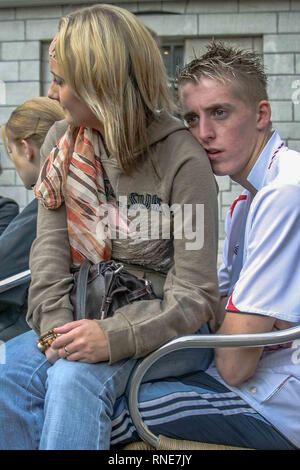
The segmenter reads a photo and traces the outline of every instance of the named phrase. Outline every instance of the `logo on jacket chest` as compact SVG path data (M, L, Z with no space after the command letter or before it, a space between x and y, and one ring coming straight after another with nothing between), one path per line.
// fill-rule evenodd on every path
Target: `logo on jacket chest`
M148 209L153 208L153 205L157 207L162 205L161 204L162 200L155 194L141 194L134 192L133 192L129 194L128 201L128 207L137 206L142 206Z

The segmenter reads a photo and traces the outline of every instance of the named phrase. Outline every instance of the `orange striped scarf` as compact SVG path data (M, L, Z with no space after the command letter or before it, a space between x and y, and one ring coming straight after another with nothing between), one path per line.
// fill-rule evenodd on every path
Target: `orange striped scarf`
M109 260L111 256L111 241L103 234L107 232L107 226L103 208L106 203L106 197L102 165L100 160L99 135L96 130L80 127L75 139L70 126L67 131L61 138L46 160L41 170L39 178L34 189L35 195L47 209L58 209L65 201L66 209L68 233L72 258L74 263L81 263L86 257L93 263Z

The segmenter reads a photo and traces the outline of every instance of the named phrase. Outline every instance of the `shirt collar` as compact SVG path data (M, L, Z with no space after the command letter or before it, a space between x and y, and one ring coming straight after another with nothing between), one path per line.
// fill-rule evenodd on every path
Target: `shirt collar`
M279 135L277 131L275 130L262 151L249 174L247 179L258 192L263 186L265 175L267 169L274 153L282 143L282 140Z

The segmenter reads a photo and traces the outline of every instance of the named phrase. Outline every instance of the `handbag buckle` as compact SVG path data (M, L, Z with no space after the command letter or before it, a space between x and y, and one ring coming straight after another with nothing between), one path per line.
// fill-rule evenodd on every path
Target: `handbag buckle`
M114 274L116 274L122 270L123 270L124 266L123 264L119 263L118 264L117 262L116 267L114 270Z
M153 292L152 284L150 280L145 279L144 281L143 279L145 286L145 288L148 294L152 294Z

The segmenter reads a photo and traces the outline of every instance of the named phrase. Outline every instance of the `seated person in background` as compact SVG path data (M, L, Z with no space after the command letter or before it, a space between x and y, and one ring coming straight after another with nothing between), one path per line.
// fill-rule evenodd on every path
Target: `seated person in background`
M226 219L226 236L222 265L219 271L219 288L227 312L220 311L220 319L225 317L218 334L245 334L265 332L295 326L300 320L299 284L300 280L300 154L288 149L276 131L271 128L271 112L266 90L266 77L258 56L251 52L233 49L218 43L211 43L206 54L187 65L179 75L179 89L184 118L191 132L206 150L215 175L228 175L245 189L232 205ZM300 448L300 366L296 351L288 345L284 347L219 348L215 350L215 361L206 371L163 382L149 383L142 386L140 396L140 409L146 423L155 434L196 441L261 449L289 449ZM112 444L121 444L134 438L130 418L123 399L118 402L112 426Z
M39 174L40 164L40 154L39 150L49 129L55 121L63 119L64 115L62 109L58 103L46 97L37 97L27 101L14 110L5 126L1 130L2 138L6 152L14 164L17 172L27 189L31 189L35 183ZM0 237L0 282L9 277L23 272L29 269L29 254L32 243L36 235L37 202L34 198L24 209L7 227ZM25 316L27 309L27 292L29 285L29 279L26 283L2 292L0 290L0 340L5 341L29 329Z
M17 216L19 212L19 208L18 204L14 200L1 196L0 197L0 236L4 231L11 221ZM0 164L0 176L2 173L2 168Z

